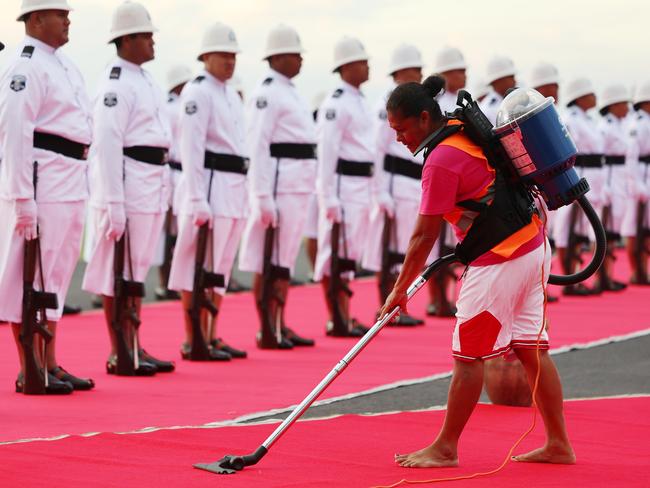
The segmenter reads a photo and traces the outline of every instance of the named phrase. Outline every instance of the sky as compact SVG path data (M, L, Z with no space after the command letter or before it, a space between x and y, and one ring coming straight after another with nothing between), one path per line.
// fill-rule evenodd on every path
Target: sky
M154 24L159 30L155 35L157 59L144 65L166 89L166 73L175 64L186 64L196 72L202 67L195 59L204 30L214 22L221 21L231 26L236 33L242 52L238 57L236 74L242 81L245 93L250 92L265 74L266 65L261 59L268 31L281 22L298 30L305 50L303 70L294 82L308 102L319 93L335 88L338 76L331 73L334 44L344 35L358 37L365 46L370 56L370 80L361 88L369 100L379 99L388 88L390 81L386 71L392 50L402 43L413 44L421 50L425 62L424 73L431 74L436 53L444 46L455 46L464 53L468 66L468 85L470 89L482 77L488 61L494 54L509 56L515 63L519 82L524 85L534 65L542 61L553 63L558 67L562 81L567 82L580 75L592 79L598 94L607 84L624 83L630 88L650 79L650 65L648 61L650 4L647 0L621 0L617 2L597 0L547 0L543 2L504 0L458 0L445 2L438 0L358 0L353 2L336 0L246 0L210 1L188 0L149 0L142 2L150 12ZM112 12L121 0L68 0L74 10L71 14L70 42L62 48L76 63L84 74L89 91L92 95L105 66L115 54L114 46L107 44ZM0 39L12 51L24 35L23 23L14 21L20 6L20 0L1 0ZM6 56L6 51L0 54L0 66Z

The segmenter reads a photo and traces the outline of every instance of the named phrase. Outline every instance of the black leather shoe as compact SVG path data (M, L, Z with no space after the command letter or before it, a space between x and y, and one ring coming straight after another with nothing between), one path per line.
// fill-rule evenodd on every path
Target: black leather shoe
M60 365L54 368L49 370L49 373L54 376L58 379L62 381L67 381L73 386L74 390L84 391L91 390L95 385L93 379L79 378L69 373L63 368Z
M613 280L609 280L601 286L602 291L606 291L615 292L622 291L627 288L627 284L617 281Z
M281 337L281 340L278 342L275 337L268 340L264 340L261 332L257 332L256 341L258 348L263 349L276 349L289 350L294 347L293 342L284 337Z
M157 367L153 364L143 360L139 360L139 366L134 372L134 376L151 376L155 375L158 371ZM106 363L106 370L107 374L112 374L117 375L117 356L109 356L109 357Z
M359 322L355 318L351 318L351 325L349 333L350 337L361 337L367 333L371 329L364 325Z
M455 317L457 310L455 306L448 304L442 307L433 303L427 305L426 312L427 316L450 317Z
M103 308L103 300L101 296L97 295L92 295L91 302L91 307L96 309L99 308L99 309Z
M208 347L208 351L209 357L206 359L209 361L229 361L233 358L228 352L210 347ZM191 355L191 345L187 343L183 343L181 347L181 357L186 360L192 360Z
M175 363L172 361L168 361L160 360L147 353L143 348L138 351L140 361L144 361L152 364L156 366L158 372L162 373L173 372L175 369Z
M237 293L247 291L251 290L250 289L250 288L243 285L233 278L231 277L229 281L227 291L231 293Z
M221 352L225 352L233 358L247 358L247 351L239 350L225 343L221 338L216 338L218 339L213 339L210 343L211 348Z
M57 378L51 374L48 373L48 384L45 389L45 394L50 395L60 395L71 394L74 389L72 384L67 381L62 381ZM23 393L24 383L24 377L22 371L18 376L15 382L15 391L19 393Z
M79 314L82 310L81 306L65 304L64 305L62 312L63 315L74 315Z
M548 295L547 293L547 303L555 303L559 301L559 297L552 295Z
M563 295L568 296L576 296L580 297L591 296L595 294L593 290L588 288L582 284L575 285L569 286L564 287L563 292L562 290Z
M410 327L422 325L424 324L424 321L405 314L400 314L397 320L389 323L388 325L393 326Z
M647 276L638 277L637 275L633 275L630 280L630 284L632 285L639 286L650 286L650 278L649 280Z
M282 327L282 335L291 342L294 346L299 347L310 347L315 345L315 341L313 339L305 338L300 336L291 329L287 327Z
M177 291L168 289L161 287L157 287L155 290L155 296L157 300L180 300L180 295Z

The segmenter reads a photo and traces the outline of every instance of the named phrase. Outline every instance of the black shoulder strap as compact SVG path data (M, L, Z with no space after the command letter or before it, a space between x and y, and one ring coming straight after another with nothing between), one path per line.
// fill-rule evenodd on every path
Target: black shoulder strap
M416 155L423 150L424 150L423 156L425 161L426 160L431 151L444 140L462 129L462 125L458 124L450 125L446 124L434 132L423 141L413 154Z

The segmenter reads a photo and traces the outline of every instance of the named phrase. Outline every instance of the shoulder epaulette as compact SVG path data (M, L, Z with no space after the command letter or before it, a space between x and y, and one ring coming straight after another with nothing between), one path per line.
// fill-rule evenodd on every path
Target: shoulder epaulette
M168 97L167 102L170 103L174 101L175 99L175 97L170 94Z
M272 77L268 77L261 83L264 85L269 85L273 82L273 78Z
M334 98L339 98L344 93L343 89L339 88L335 90L332 96Z
M109 79L119 79L121 75L121 67L117 66L116 66L112 68L109 77Z
M27 58L31 58L34 52L34 46L30 45L25 45L21 53L21 57Z
M198 75L193 81L193 83L197 83L197 84L202 82L205 78L205 76L203 75Z

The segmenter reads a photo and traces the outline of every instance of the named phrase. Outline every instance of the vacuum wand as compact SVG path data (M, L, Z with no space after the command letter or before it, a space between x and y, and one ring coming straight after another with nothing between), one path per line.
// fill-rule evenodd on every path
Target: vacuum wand
M227 455L214 463L197 463L193 467L218 474L232 474L243 469L244 467L256 464L261 460L272 446L288 429L291 425L303 415L313 403L325 390L347 367L356 357L373 339L385 325L391 321L400 311L400 307L396 307L378 321L374 325L334 367L328 374L273 432L252 454L241 456ZM410 300L438 268L459 261L455 254L450 254L434 261L423 272L409 287L407 291L407 299Z

